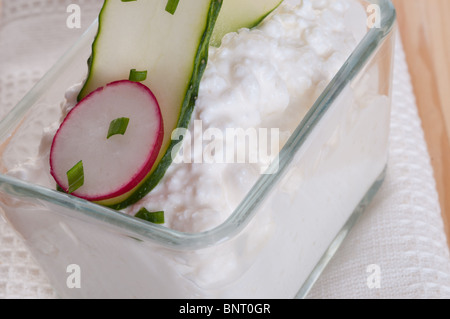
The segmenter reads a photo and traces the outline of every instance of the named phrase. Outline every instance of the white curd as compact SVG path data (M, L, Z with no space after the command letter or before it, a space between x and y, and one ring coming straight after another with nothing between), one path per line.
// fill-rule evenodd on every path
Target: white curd
M226 35L220 48L211 48L207 67L201 83L199 95L190 126L191 145L202 143L205 131L212 128L225 132L227 128L242 129L279 129L278 149L268 148L267 153L273 160L314 102L354 49L364 33L365 24L363 8L354 2L345 0L285 0L272 17L253 30L243 29L238 32ZM221 164L227 159L212 158L212 163L206 163L205 155L191 147L192 163L173 164L160 184L144 199L125 211L133 215L144 206L150 211L165 211L166 226L184 232L201 232L215 227L225 221L248 192L268 163L263 161L251 162L248 155L244 164L236 163ZM14 167L8 167L9 173L14 176L48 186L54 183L47 175L49 149L55 132L59 125L60 121L45 129L38 156L20 165L13 159L8 163L14 163ZM76 85L67 91L61 120L75 104L80 85ZM203 141L205 148L211 142ZM350 13L352 17L349 23L347 18ZM184 161L178 157L177 162Z
M227 128L239 129L279 128L279 149L274 150L269 148L267 154L275 156L284 145L311 106L354 49L361 38L355 38L354 28L349 28L344 19L354 4L348 1L285 1L272 17L254 30L243 29L237 33L231 33L225 37L220 48L211 48L208 65L201 83L199 95L190 127L191 139L186 141L191 145L191 163L172 164L164 179L146 198L126 211L132 215L144 206L150 211L166 211L166 226L184 232L200 232L216 227L228 218L264 170L265 163L260 160L254 164L247 155L245 164L238 164L236 160L224 165L222 156L213 158L212 163L205 163L205 154L194 150L194 143L201 144L203 139L203 152L211 142L205 140L204 132L211 128L225 132ZM365 30L364 19L360 19L356 30ZM227 145L229 140L219 144Z

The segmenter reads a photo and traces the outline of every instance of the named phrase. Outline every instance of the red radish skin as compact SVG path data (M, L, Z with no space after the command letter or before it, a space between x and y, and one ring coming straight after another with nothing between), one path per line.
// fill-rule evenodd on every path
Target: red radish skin
M69 187L66 172L82 159L85 167L85 185L75 191L71 195L95 202L113 199L131 191L141 183L150 172L159 154L163 140L164 132L163 120L157 99L149 88L141 83L124 80L111 83L92 92L81 101L69 112L55 135L50 152L50 160L51 174L59 186L67 192ZM111 142L106 138L111 121L122 117L129 117L130 121L127 131L124 136L120 135L110 137ZM108 150L108 154L96 154L111 145L99 143L116 143L127 149L131 148L138 151ZM109 165L113 167L115 162L119 163L116 168L107 172L104 181L101 173L95 181L90 180L90 171L94 175ZM136 166L132 165L136 153L145 159ZM109 175L119 175L121 180L114 186L114 181L108 181ZM120 170L124 170L132 169L130 176L123 177ZM88 115L92 113L100 113L95 117L84 118L84 114ZM146 122L138 128L132 126L140 121ZM142 147L146 147L147 151L136 143L142 140L146 141ZM124 99L124 95L132 94L124 103L119 102ZM100 157L99 162L95 163L90 157ZM127 115L127 111L136 113L131 117ZM94 141L90 140L91 135L100 140ZM143 108L142 104L146 104L144 112L138 109ZM99 138L104 132L104 141ZM87 191L86 188L96 190L91 192ZM108 113L117 113L114 117ZM109 189L106 193L101 189ZM74 164L68 164L70 159ZM139 136L132 136L140 133ZM102 108L106 112L101 112Z

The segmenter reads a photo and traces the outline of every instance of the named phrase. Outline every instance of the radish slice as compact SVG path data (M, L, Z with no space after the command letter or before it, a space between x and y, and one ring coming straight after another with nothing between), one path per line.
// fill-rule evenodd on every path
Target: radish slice
M51 173L58 185L65 191L75 196L91 201L102 201L118 197L132 190L140 184L152 169L161 148L164 132L162 116L157 100L148 87L140 83L125 80L111 83L92 92L71 110L61 125L54 138L51 150L50 159Z

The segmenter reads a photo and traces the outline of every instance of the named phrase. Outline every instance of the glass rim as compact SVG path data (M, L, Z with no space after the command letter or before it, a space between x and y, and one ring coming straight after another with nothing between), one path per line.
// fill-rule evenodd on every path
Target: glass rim
M381 28L371 28L310 109L280 152L278 156L278 169L275 173L261 175L259 179L227 220L213 229L198 233L190 233L182 232L141 220L133 216L92 203L54 190L17 179L0 173L0 187L9 194L24 197L31 197L77 211L86 217L101 221L107 225L127 232L131 236L156 242L160 245L181 250L201 249L219 244L232 238L243 230L253 218L259 205L282 176L294 156L317 125L330 106L344 89L363 68L393 29L396 19L396 12L390 0L358 0L362 2L379 5L381 13ZM98 22L97 19L74 45L66 53L26 95L0 122L0 140L4 141L7 136L19 124L21 116L44 94L47 87L58 75L61 68L83 47L87 44L87 39L96 29ZM70 218L76 218L75 214L70 214Z

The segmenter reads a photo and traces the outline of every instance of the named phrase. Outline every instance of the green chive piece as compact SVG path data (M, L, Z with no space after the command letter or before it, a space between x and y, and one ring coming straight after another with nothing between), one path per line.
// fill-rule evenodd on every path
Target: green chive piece
M168 0L168 2L165 9L167 12L173 15L174 15L177 9L179 2L179 0Z
M57 185L56 186L56 190L59 192L66 193L66 192L61 186Z
M147 78L147 71L138 71L135 69L131 69L133 70L130 70L129 80L133 82L141 82L146 80Z
M123 2L129 2L136 1L138 0L120 0Z
M164 224L165 220L164 215L164 211L153 212L149 212L146 208L142 208L135 216L136 217L147 221L156 224Z
M110 123L110 126L108 132L107 139L115 135L124 135L126 132L129 122L129 118L122 117L114 120Z
M67 176L69 185L68 193L71 194L77 190L84 185L84 171L83 162L79 161L76 165L67 172Z

